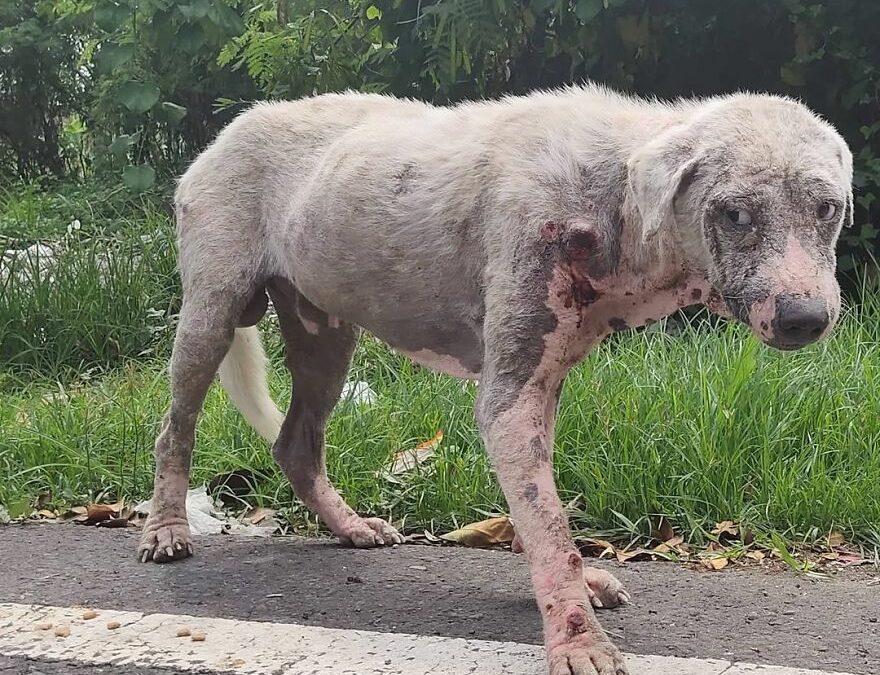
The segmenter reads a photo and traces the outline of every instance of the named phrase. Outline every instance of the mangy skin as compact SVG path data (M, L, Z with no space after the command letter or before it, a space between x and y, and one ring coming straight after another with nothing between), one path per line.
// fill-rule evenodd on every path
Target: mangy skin
M234 121L185 173L176 195L184 301L172 362L172 405L156 445L157 473L154 507L142 539L142 559L173 560L192 552L184 506L195 424L205 393L237 330L260 320L269 293L278 312L296 388L273 452L302 499L343 539L361 547L403 541L384 521L357 517L328 481L324 464L323 427L338 397L360 326L420 363L459 377L480 378L476 417L526 553L545 630L551 674L624 674L626 666L597 623L590 604L613 606L628 596L614 578L584 568L555 488L551 463L557 400L566 372L611 332L646 325L687 305L702 304L747 323L762 341L782 349L795 348L828 334L840 313L840 297L834 273L834 249L842 224L852 218L852 154L835 130L794 100L749 94L670 104L642 101L590 86L446 108L355 93L257 105ZM738 226L728 214L747 209L752 222Z

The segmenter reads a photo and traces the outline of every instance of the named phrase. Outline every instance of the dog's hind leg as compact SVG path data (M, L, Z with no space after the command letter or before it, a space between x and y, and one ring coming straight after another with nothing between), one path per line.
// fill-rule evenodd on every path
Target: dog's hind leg
M359 547L371 547L403 543L403 537L385 521L378 518L361 518L345 501L328 479L325 460L325 425L339 398L359 335L355 326L333 319L303 298L288 281L273 279L267 286L277 312L286 348L286 362L293 379L293 392L290 406L279 436L273 447L273 454L297 494L309 509L316 513L342 542Z

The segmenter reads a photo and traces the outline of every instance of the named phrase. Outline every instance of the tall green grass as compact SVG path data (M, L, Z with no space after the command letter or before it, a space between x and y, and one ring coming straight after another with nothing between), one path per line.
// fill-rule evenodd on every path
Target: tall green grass
M138 219L122 224L116 233L94 232L89 234L73 229L38 246L26 247L22 240L6 240L10 249L0 265L0 360L8 371L19 374L36 374L69 380L72 374L118 366L127 359L147 356L158 347L167 345L168 325L179 305L179 297L173 231L169 219L155 210L147 209L138 213Z

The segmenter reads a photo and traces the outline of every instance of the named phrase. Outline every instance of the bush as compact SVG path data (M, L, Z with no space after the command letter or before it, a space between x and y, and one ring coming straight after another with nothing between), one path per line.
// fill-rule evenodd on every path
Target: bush
M871 0L680 0L674 2L651 0L426 0L416 3L393 0L179 0L98 0L94 2L21 0L3 15L0 39L13 50L0 51L0 77L17 91L36 76L40 100L52 100L52 121L42 156L23 155L6 133L0 143L8 154L26 158L17 173L30 174L35 161L54 172L60 150L50 141L64 119L71 123L69 136L78 140L85 168L110 167L131 192L148 190L159 175L176 173L247 100L259 97L293 97L346 88L380 91L442 103L552 86L588 78L637 93L670 97L745 89L779 92L798 97L831 120L846 136L856 155L857 226L841 240L841 268L848 271L877 252L880 184L880 44L874 34L880 22L880 4ZM39 51L43 35L64 49ZM34 63L42 64L49 54L56 60L32 73ZM77 56L77 68L70 68L71 53Z

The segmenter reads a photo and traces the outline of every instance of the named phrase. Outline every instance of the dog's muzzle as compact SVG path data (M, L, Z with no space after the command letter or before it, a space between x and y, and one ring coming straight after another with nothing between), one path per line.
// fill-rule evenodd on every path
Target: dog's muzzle
M776 296L775 313L772 323L773 331L773 346L782 349L797 349L816 341L827 331L830 321L830 317L826 301L820 298L791 295Z

